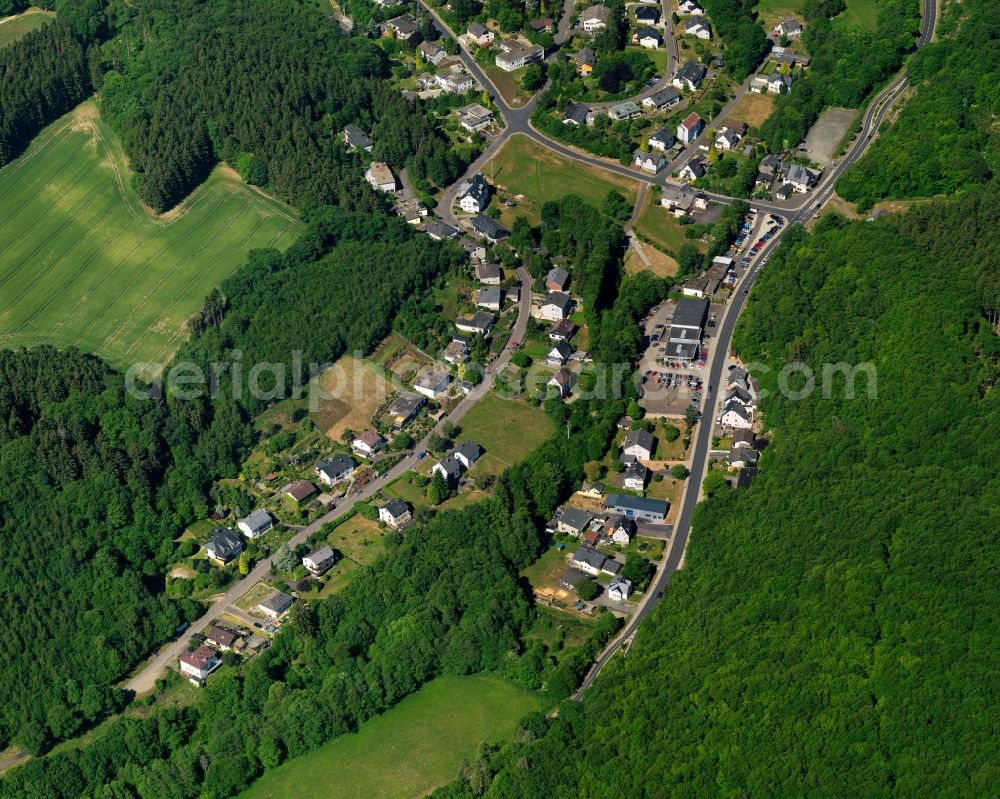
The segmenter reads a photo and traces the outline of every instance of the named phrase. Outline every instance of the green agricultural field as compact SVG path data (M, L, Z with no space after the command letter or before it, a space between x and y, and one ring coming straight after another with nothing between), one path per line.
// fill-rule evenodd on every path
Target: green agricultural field
M504 207L501 220L508 225L519 215L524 215L534 223L540 222L540 207L547 201L556 200L570 194L576 194L592 205L600 206L609 191L615 188L634 203L638 189L638 182L615 173L563 157L522 135L514 135L483 170L484 176L513 196L525 195L512 210Z
M490 391L486 396L473 406L462 421L459 440L469 439L479 444L494 461L498 461L502 468L490 470L498 473L507 467L522 460L544 441L552 432L552 423L541 407L534 407L524 402L505 399Z
M89 101L44 130L22 157L0 170L0 347L8 348L45 342L94 352L118 367L167 361L186 335L186 322L200 306L206 294L242 263L249 248L290 245L302 227L293 210L259 193L220 168L178 208L158 218L147 213L127 184L128 171L118 142L100 120L95 105Z
M250 789L241 794L241 799L331 799L408 799L424 795L455 777L463 760L473 758L481 741L499 741L512 737L518 721L529 712L543 707L541 698L495 677L440 677L382 715L363 724L358 733L341 736L313 752L266 773Z
M0 22L0 48L7 46L32 31L40 28L52 20L52 16L36 8L30 8L20 15L9 17Z

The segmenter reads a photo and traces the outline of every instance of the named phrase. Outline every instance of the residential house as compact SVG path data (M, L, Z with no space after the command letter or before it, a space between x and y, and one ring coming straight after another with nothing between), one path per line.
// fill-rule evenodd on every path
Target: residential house
M736 429L750 429L752 426L752 411L748 408L737 402L730 402L726 403L723 407L723 411L720 418L720 424L724 427Z
M325 545L305 555L302 559L302 564L313 576L318 577L323 574L333 566L336 559L334 550L329 545Z
M774 35L778 37L796 38L802 35L803 27L800 21L794 18L786 18L777 24L773 30Z
M656 174L666 167L666 161L662 155L657 152L647 152L637 149L633 154L635 166L643 170L652 174Z
M611 14L611 10L608 6L600 5L594 5L587 8L580 14L578 24L587 34L593 34L605 28L610 20Z
M494 244L509 237L509 232L498 222L490 217L483 215L478 215L471 220L472 227L474 231L491 243Z
M684 35L690 35L705 40L711 39L711 30L708 21L705 17L698 15L694 15L684 21Z
M756 442L755 434L750 429L742 429L734 432L732 439L732 448L755 448Z
M588 124L590 113L589 107L583 104L573 103L566 107L562 120L563 124L571 124L579 126Z
M272 621L278 620L282 616L289 610L294 603L294 598L282 591L276 590L255 605L256 610L267 618Z
M560 577L560 585L567 590L575 590L581 584L589 579L585 574L575 569L567 568Z
M361 457L370 458L380 449L385 445L386 441L378 432L369 430L356 437L352 442L352 450Z
M687 61L677 72L672 81L675 88L696 91L704 80L708 70L705 66L694 61Z
M725 396L725 402L731 401L736 402L748 408L752 408L755 403L753 398L747 389L741 386L737 385L728 389Z
M394 209L398 215L402 218L409 224L417 225L428 216L428 211L425 205L415 198L409 198L399 197L394 202Z
M758 182L766 183L770 183L779 171L781 166L781 162L778 156L773 154L768 154L763 157L758 166Z
M641 115L642 111L639 105L631 100L613 105L609 108L607 113L610 118L617 121L631 119Z
M716 148L721 151L731 151L737 147L742 138L734 131L725 127L717 132L714 144Z
M490 44L494 41L494 33L482 24L476 21L471 21L467 27L467 35L470 40L481 46L486 46Z
M665 152L673 148L676 142L676 138L673 132L664 127L659 129L649 137L648 142L651 149L660 152Z
M574 373L563 368L554 374L547 383L547 387L557 389L561 398L568 397L576 381Z
M568 317L572 311L574 303L572 299L567 293L560 291L550 291L540 309L540 313L541 317L550 321L559 321Z
M249 539L255 539L260 537L273 528L274 521L268 512L263 509L258 509L237 522L238 529Z
M767 79L767 92L773 94L784 94L790 91L793 81L791 76L777 71L774 71Z
M379 516L379 520L392 529L398 529L403 526L412 519L412 514L410 506L403 500L399 498L393 498L378 510Z
M758 451L749 447L733 447L730 451L728 458L729 467L737 469L756 466L759 456Z
M548 365L560 367L564 365L569 359L572 353L572 349L566 341L561 340L557 342L553 348L549 352L547 358Z
M678 172L678 177L684 180L694 181L702 177L706 174L706 170L703 164L699 158L696 157L689 160Z
M463 183L459 187L457 196L461 209L468 213L480 213L486 208L490 199L490 187L481 174L476 174L471 180Z
M701 117L696 113L692 112L683 120L679 124L676 131L678 139L685 145L692 143L697 139L704 127L704 123Z
M791 68L796 66L804 68L808 67L810 63L810 58L804 54L792 51L785 48L773 48L771 54L771 58L777 65Z
M180 671L194 682L201 683L205 681L209 675L220 664L219 653L206 645L202 644L193 651L184 653L179 658Z
M598 500L602 498L604 494L604 487L601 482L592 482L584 483L576 493L587 498Z
M462 364L466 362L468 354L468 345L464 337L456 337L446 345L442 353L442 358L448 363L456 365Z
M343 139L348 148L368 152L372 150L374 142L357 124L351 123L344 127L343 132Z
M659 19L659 9L656 7L649 7L641 6L634 9L634 14L636 22L641 25L655 25Z
M424 397L417 394L406 392L402 392L390 405L387 411L388 415L392 418L394 427L400 429L406 426L415 417L426 401Z
M776 200L788 200L795 191L791 184L787 183L784 183L774 190L774 196Z
M557 531L571 536L578 537L588 528L593 518L592 514L584 510L576 508L562 508L557 516Z
M568 342L573 336L577 330L577 326L568 319L564 319L554 324L550 329L548 336L551 341L557 341Z
M615 514L609 520L606 529L609 538L614 544L622 546L627 546L638 531L634 520Z
M365 173L366 179L373 189L388 192L395 192L397 187L396 178L387 164L383 162L373 162L368 168Z
M391 35L400 40L409 41L419 30L419 25L416 19L410 14L405 14L386 21L385 26L387 34Z
M791 186L793 190L799 193L805 193L815 184L819 177L820 173L797 164L789 164L784 175L784 183Z
M540 17L529 22L529 25L535 33L553 33L554 28L554 24L552 19L548 17Z
M211 534L205 544L206 555L211 560L223 564L227 564L239 556L244 551L244 543L238 534L230 528L217 528Z
M645 108L662 112L665 111L681 102L682 97L678 89L673 86L669 86L658 90L642 100L642 104Z
M493 112L477 102L458 109L457 112L460 124L465 130L472 132L478 131L492 124L493 120Z
M594 50L590 48L583 48L575 55L575 62L578 73L582 76L586 76L592 73L596 62L596 58Z
M636 28L632 35L632 42L648 49L658 49L663 43L663 39L660 33L654 28L646 26Z
M428 236L437 241L447 239L453 239L457 237L459 233L458 229L439 220L433 220L425 226L424 231Z
M496 287L488 287L478 290L476 302L477 306L488 310L499 311L502 306L504 294L503 289Z
M602 573L616 575L620 569L621 565L618 561L608 557L589 546L580 546L571 554L569 565L588 575L596 576Z
M758 74L751 79L749 86L749 91L757 93L763 93L767 92L769 83L768 75Z
M471 468L481 457L483 453L482 448L477 444L469 440L465 440L450 453L467 469Z
M510 72L532 63L537 63L544 60L544 48L534 44L527 44L515 39L502 41L495 59L496 65L505 71Z
M680 16L695 15L700 15L704 14L704 10L696 0L679 0L678 5L678 12Z
M332 458L320 460L316 465L315 472L320 482L326 485L330 486L350 476L355 470L358 464L354 459L346 455L338 454Z
M630 519L639 519L652 522L662 522L666 516L669 507L666 501L621 494L609 494L605 500L605 507Z
M432 467L431 473L441 475L445 482L452 486L457 484L463 472L463 466L453 453L443 458Z
M568 271L560 267L554 267L546 274L545 281L545 287L548 291L555 292L560 292L565 291L569 283L570 279Z
M611 581L607 589L606 595L611 601L622 602L627 600L631 594L633 589L631 581L621 576L615 576Z
M463 70L456 66L452 67L439 73L435 76L435 80L438 86L443 92L455 94L463 94L471 90L475 84L473 78ZM459 112L460 123L462 120L461 109ZM472 131L473 128L466 128Z
M311 482L303 480L291 482L283 487L282 492L298 505L315 494L317 490Z
M451 379L449 371L445 368L436 364L430 364L422 369L417 373L413 387L419 393L432 400L436 399L446 391Z
M455 323L457 328L463 332L480 334L485 336L489 333L495 320L495 314L485 311L481 311L469 316L463 316L458 318Z
M212 624L205 632L206 641L212 645L219 651L226 652L232 649L237 637L234 631L221 627Z
M644 491L649 478L649 470L642 464L637 461L628 466L623 473L623 485L626 489L638 491Z
M499 264L493 263L482 263L476 265L475 270L476 279L481 283L489 285L499 286L502 280L503 272Z
M448 55L445 50L432 42L424 41L417 48L422 54L426 61L435 66Z
M622 445L622 451L623 455L630 455L639 460L651 460L656 448L656 438L648 431L640 427L629 432L626 436Z

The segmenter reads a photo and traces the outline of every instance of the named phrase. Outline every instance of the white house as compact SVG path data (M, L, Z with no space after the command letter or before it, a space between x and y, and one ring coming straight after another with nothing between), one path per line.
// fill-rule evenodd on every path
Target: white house
M460 185L458 193L459 204L463 211L470 213L481 213L489 203L490 195L490 186L481 174L477 174L470 180Z
M711 40L711 31L707 19L702 16L696 15L686 20L684 24L684 34L694 36L700 39L707 40Z
M789 164L784 179L784 183L791 186L797 193L805 193L813 186L818 178L817 172L797 164Z
M499 46L499 51L495 58L496 65L505 71L511 72L529 64L544 61L544 48L538 45L528 44L513 39L503 41Z
M557 292L549 292L545 300L540 309L540 313L541 317L550 321L560 321L566 318L571 313L573 305L573 300L567 293L555 291Z
M613 543L622 546L627 546L631 541L636 531L636 526L633 520L622 517L618 517L618 519L613 523L610 536Z
M547 358L547 363L552 366L563 366L568 360L572 353L572 349L566 341L560 340L552 348L549 352Z
M268 596L256 604L255 609L267 618L273 621L278 619L288 611L294 602L294 599L289 595L281 591L275 590Z
M676 138L673 132L666 128L661 128L651 135L647 141L651 149L661 152L665 152L673 147L676 142Z
M636 30L632 38L634 43L639 44L641 47L649 49L658 49L663 41L662 36L654 29L650 27L641 27Z
M696 15L700 15L704 14L704 9L694 0L679 0L678 7L678 13L683 16L695 14Z
M698 138L704 126L702 118L696 113L693 112L678 124L677 131L677 138L685 145L692 143Z
M480 46L484 46L488 45L494 41L494 33L482 24L476 21L473 21L468 24L467 31L468 38Z
M426 367L419 372L413 385L415 390L426 397L433 400L445 392L450 382L450 375L447 369L433 364Z
M632 583L627 579L620 576L615 576L611 581L607 590L607 595L610 600L618 602L624 601L628 599L632 592Z
M241 532L249 539L256 539L270 530L273 526L273 519L265 509L259 509L239 520L237 525Z
M397 498L393 498L379 509L379 520L392 529L397 529L408 522L413 517L409 506L404 500Z
M380 434L375 431L366 431L355 438L352 442L352 448L356 454L366 458L369 458L377 452L387 442Z
M463 94L473 88L474 84L472 77L457 67L452 68L436 74L435 80L440 89L445 92L457 94Z
M179 657L180 671L194 682L202 683L219 664L218 652L203 644L191 652L186 652Z
M325 545L309 553L302 558L302 565L314 576L319 576L326 572L333 565L335 558L335 553L329 545Z
M481 457L483 452L481 447L470 440L465 440L452 451L451 455L466 469L471 468Z
M736 148L742 138L736 132L726 128L722 128L717 134L714 144L716 148L721 151L731 151Z
M586 33L591 34L606 28L611 16L611 10L608 6L600 5L593 5L584 10L580 15L579 20L579 24Z
M794 18L787 18L778 23L772 31L778 37L784 36L788 38L795 38L802 35L803 27L800 21Z
M634 151L634 165L641 169L652 174L656 174L666 166L666 161L659 153L653 152L644 152L641 150Z
M673 86L669 86L654 92L650 95L642 100L643 107L650 110L664 111L679 103L682 98L677 88Z
M767 78L767 92L773 94L778 94L787 93L791 88L793 82L791 76L775 71Z
M498 286L490 286L478 290L476 300L477 307L480 307L495 311L499 311L502 306L504 295L504 290Z
M740 404L735 402L727 402L724 406L720 420L721 426L736 429L750 429L752 426L752 411Z
M470 132L478 131L490 125L493 121L493 112L478 103L473 103L458 109L457 112L460 124L464 129Z
M424 41L418 47L424 58L433 65L437 65L441 60L445 58L447 54L444 49L430 42Z
M316 465L315 472L321 483L330 486L350 476L357 467L357 463L350 457L342 454L338 454L332 458L320 460Z
M656 446L656 439L651 433L643 429L636 429L629 432L625 438L622 445L622 450L623 456L629 455L638 460L651 460Z
M642 464L637 461L628 466L623 474L623 485L626 489L638 491L644 491L649 478L649 470Z
M673 86L678 89L687 89L690 91L696 91L706 76L708 68L694 61L687 61L676 73L672 81Z
M388 165L383 162L373 162L365 172L366 179L373 189L388 192L395 192L397 186L395 177Z
M705 175L706 171L700 160L696 158L692 158L678 171L678 176L682 179L693 181Z

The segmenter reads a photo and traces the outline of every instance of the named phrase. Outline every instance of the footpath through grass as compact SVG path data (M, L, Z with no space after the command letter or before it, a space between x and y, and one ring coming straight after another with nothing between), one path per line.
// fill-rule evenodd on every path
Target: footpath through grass
M186 322L201 305L206 294L242 263L248 250L257 247L288 247L303 228L292 210L247 186L220 167L178 208L158 218L147 213L128 184L129 175L119 143L99 119L95 103L88 101L44 130L23 156L0 170L0 347L9 348L46 342L62 347L73 346L100 355L117 367L127 367L136 362L166 362L187 334Z
M495 677L476 676L468 677L444 677L436 679L386 713L363 724L357 733L341 736L317 750L267 773L242 795L241 799L407 799L422 796L455 777L463 759L472 759L481 741L500 741L512 737L519 719L530 711L543 708L542 698Z

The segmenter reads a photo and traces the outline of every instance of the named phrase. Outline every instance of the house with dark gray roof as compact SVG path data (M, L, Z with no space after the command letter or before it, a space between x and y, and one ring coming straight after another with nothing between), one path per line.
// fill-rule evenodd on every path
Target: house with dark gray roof
M584 510L576 508L564 508L558 513L557 520L557 531L565 533L577 537L586 529L594 517L588 512Z
M353 473L358 464L354 459L346 455L338 454L332 458L320 460L316 465L315 472L320 481L327 485L332 485Z
M467 469L479 460L483 453L482 448L477 444L469 440L465 440L453 450L452 455Z
M410 506L403 500L399 498L394 498L390 500L378 510L380 520L392 529L397 529L407 523L412 517Z
M432 467L432 474L440 474L449 485L455 485L459 480L463 472L463 465L453 453L443 458Z
M302 557L302 565L314 576L319 576L326 572L335 562L335 553L329 545L324 545Z
M479 213L485 209L489 202L490 196L490 186L481 174L476 174L471 180L462 184L459 188L457 197L462 210L468 213Z
M586 125L590 111L589 107L583 104L577 103L568 105L561 120L565 124L571 124L579 126Z
M217 528L211 534L205 544L206 553L209 559L223 564L227 564L240 555L244 548L243 540L232 528Z
M605 500L605 506L627 518L645 520L653 522L662 522L666 516L669 506L666 501L620 494L609 494Z
M547 274L545 278L545 288L550 291L564 291L568 284L570 278L568 272L564 269L560 267L553 267Z
M249 539L255 539L272 529L274 522L269 513L263 509L258 509L238 521L237 525L241 532Z
M652 109L660 111L664 111L677 104L681 101L682 97L677 88L670 86L656 91L642 100L642 105L648 109Z
M294 602L293 598L284 592L275 590L269 596L262 600L256 605L256 609L268 618L272 620L276 620L289 610Z
M351 123L344 127L343 132L344 143L351 149L356 149L368 152L372 150L374 142L357 124Z
M488 216L482 215L478 215L471 220L472 227L474 231L485 238L491 243L495 243L509 237L509 233L500 223Z

